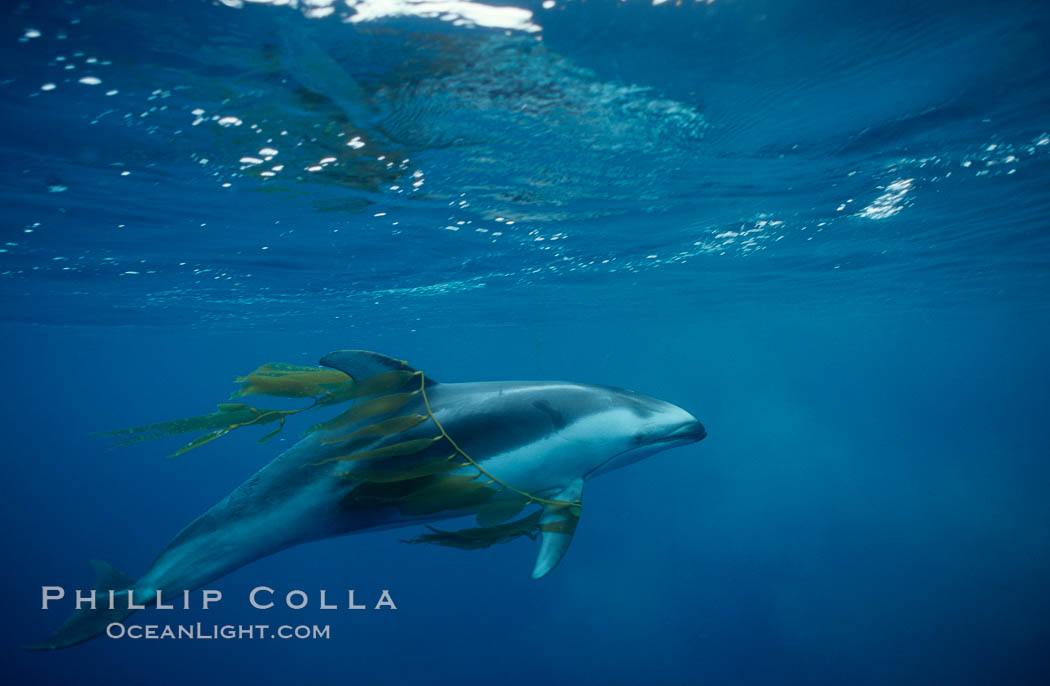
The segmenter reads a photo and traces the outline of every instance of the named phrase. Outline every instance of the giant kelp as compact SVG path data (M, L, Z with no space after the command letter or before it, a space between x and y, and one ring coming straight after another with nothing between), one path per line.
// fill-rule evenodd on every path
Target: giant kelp
M321 407L330 406L361 398L402 390L418 373L403 371L386 372L361 380L355 380L339 370L279 363L266 363L245 376L234 379L239 386L231 395L230 400L254 396L313 400L308 406L291 409L260 408L244 403L221 403L213 413L101 433L115 438L120 446L151 439L199 431L208 432L175 451L171 456L177 456L201 446L238 428L263 425L279 422L278 428L259 439L261 443L280 433L288 416ZM331 421L313 426L310 430L323 430L347 425L374 415L391 412L405 403L415 392L377 398L373 402L357 405ZM398 425L385 427L392 433L400 426L408 426L408 420L402 420Z
M264 364L247 375L236 378L231 400L255 396L311 401L302 407L287 409L259 407L243 402L219 404L214 413L105 432L122 445L153 439L196 432L203 433L174 452L173 457L195 449L238 429L277 423L278 427L258 439L264 442L281 432L289 415L347 403L349 407L331 419L307 427L305 434L322 433L319 442L337 454L303 467L310 469L333 464L332 476L353 483L340 504L347 510L392 507L405 516L423 516L447 512L473 512L480 526L453 533L435 529L411 541L470 549L508 541L524 535L532 537L552 526L575 526L581 503L548 499L519 489L505 482L461 449L434 414L426 390L433 382L401 361L397 365L357 379L338 369L275 363ZM505 524L529 504L543 505L548 511L563 513L560 520L540 524L539 512ZM426 431L428 421L434 431Z
M174 457L199 447L236 429L248 426L261 426L278 421L278 428L259 439L261 443L280 433L288 416L318 407L338 403L355 383L345 374L337 370L278 363L269 363L261 366L249 374L235 379L239 387L231 395L231 400L256 394L284 398L312 398L313 402L305 407L289 409L260 408L244 403L220 403L216 411L208 414L105 432L101 434L117 439L117 445L124 445L157 438L200 431L207 432L181 447L169 456Z
M545 532L552 533L573 534L579 520L578 512L567 508L556 518L551 521L543 521L544 511L536 511L524 517L505 523L496 523L484 524L481 514L478 519L481 526L454 531L450 531L428 526L430 532L402 542L409 543L427 543L467 550L486 548L496 544L506 543L523 536L533 540L539 535Z
M530 515L506 524L469 528L456 531L448 531L429 526L430 533L425 533L411 539L404 540L405 543L428 543L468 550L486 548L496 544L509 542L524 535L533 541L541 531L540 518L543 512L537 511Z

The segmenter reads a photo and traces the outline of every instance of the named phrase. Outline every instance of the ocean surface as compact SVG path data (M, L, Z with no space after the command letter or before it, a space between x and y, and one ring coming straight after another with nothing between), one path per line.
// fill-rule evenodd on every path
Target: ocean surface
M490 0L153 0L20 1L0 9L0 317L4 410L2 682L12 684L1050 684L1050 94L1050 6L1042 2L853 2L806 0ZM703 421L710 436L589 482L583 516L568 555L547 579L529 579L538 544L525 538L477 552L402 543L422 526L323 540L265 558L211 584L225 599L210 610L145 611L131 619L146 623L330 625L329 640L98 640L57 652L23 652L62 623L71 605L41 610L41 585L91 589L93 558L137 576L181 528L286 448L311 421L292 417L282 435L261 445L245 430L168 460L180 437L116 447L98 432L209 412L230 393L232 380L271 360L308 365L336 348L370 349L407 360L440 381L556 379L630 388L681 405ZM251 610L246 596L255 585L310 593L307 609ZM388 588L397 611L319 610L318 591L342 598L348 588L371 605Z

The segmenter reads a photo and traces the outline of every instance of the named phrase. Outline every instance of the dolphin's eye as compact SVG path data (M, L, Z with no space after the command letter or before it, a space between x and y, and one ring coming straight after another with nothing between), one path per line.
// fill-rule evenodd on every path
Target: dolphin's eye
M644 439L644 435L640 433L633 435L632 442L637 445L643 443Z

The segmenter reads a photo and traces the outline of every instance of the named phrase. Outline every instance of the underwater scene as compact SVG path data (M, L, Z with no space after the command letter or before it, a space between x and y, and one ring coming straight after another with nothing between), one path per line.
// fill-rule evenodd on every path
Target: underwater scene
M0 200L0 373L4 379L3 684L781 684L1050 684L1050 51L1050 5L1038 1L590 0L13 0L0 8Z

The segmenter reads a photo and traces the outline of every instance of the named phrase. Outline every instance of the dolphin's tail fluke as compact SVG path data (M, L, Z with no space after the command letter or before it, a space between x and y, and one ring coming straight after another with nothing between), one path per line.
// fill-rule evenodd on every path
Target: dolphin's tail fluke
M42 641L24 646L26 650L51 650L68 647L84 642L104 632L110 624L121 622L134 611L127 608L127 590L133 586L135 581L106 562L93 560L91 564L96 576L96 609L78 609L54 632ZM109 590L126 591L118 596L113 609L109 609Z

